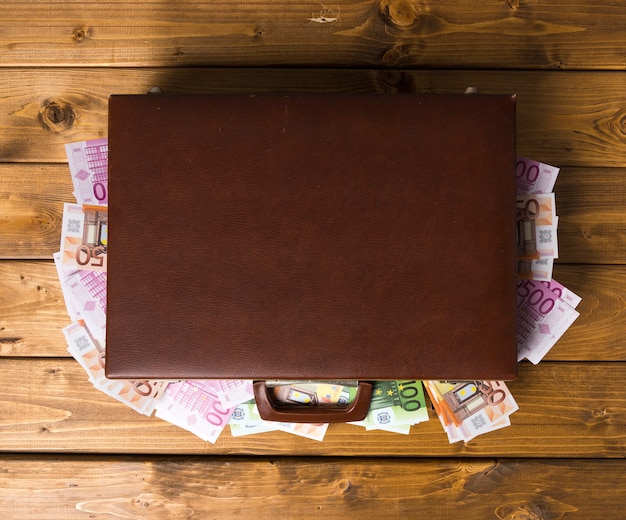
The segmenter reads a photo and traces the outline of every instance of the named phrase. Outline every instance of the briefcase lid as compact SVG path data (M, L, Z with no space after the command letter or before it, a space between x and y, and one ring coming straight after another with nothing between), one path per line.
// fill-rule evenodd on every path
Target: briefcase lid
M109 223L106 373L109 378L349 379L368 380L396 379L509 380L516 376L515 227L515 96L332 94L280 95L214 95L191 96L145 95L111 96L109 110Z

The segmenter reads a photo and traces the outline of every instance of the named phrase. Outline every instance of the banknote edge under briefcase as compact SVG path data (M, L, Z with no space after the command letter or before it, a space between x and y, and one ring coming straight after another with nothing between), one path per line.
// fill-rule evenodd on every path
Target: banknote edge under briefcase
M171 226L163 214L178 212L197 220L203 218L204 213L189 208L183 201L187 199L190 206L206 204L209 217L226 216L233 221L224 220L226 226L235 222L244 234L258 231L249 215L239 221L237 212L245 210L245 203L257 204L266 211L274 211L270 203L250 199L253 189L229 190L229 185L223 178L230 176L234 185L253 188L263 193L262 180L267 168L277 165L277 154L286 153L286 161L292 161L300 169L308 168L308 164L292 152L295 145L300 155L305 154L316 165L333 165L332 161L320 161L320 156L342 148L335 143L324 139L325 131L331 132L335 141L344 139L352 153L355 171L347 174L355 176L355 205L366 201L374 205L385 203L381 197L376 198L364 183L377 180L373 172L361 173L371 167L370 159L380 165L380 155L395 149L393 143L379 151L350 142L347 134L359 135L358 124L372 125L366 114L359 115L358 110L366 111L381 106L393 112L396 96L376 95L305 95L283 96L276 95L254 96L231 95L189 96L138 96L112 96L110 102L111 113L109 137L110 155L110 208L109 287L107 345L107 377L133 379L141 378L164 379L236 378L241 379L300 378L337 379L343 378L372 380L377 379L395 379L400 377L426 379L491 379L510 380L516 378L515 303L515 219L514 190L515 160L515 96L475 96L486 101L478 102L478 108L490 109L492 101L495 115L493 123L504 136L499 136L489 128L472 101L464 101L472 96L423 96L406 94L397 97L398 104L407 103L406 107L414 106L417 114L421 113L418 106L427 107L436 104L442 118L451 120L447 127L434 121L412 121L413 128L419 128L421 139L427 139L430 129L435 133L444 129L454 130L451 123L456 121L467 129L467 124L444 111L444 106L466 110L482 119L476 130L496 140L499 147L491 152L499 157L497 161L491 160L487 144L481 144L468 132L450 139L450 155L454 154L457 145L469 155L473 153L472 144L481 145L486 165L500 164L505 166L501 175L505 176L510 171L511 179L497 184L505 188L502 193L489 192L489 197L498 196L510 200L511 210L499 217L503 221L497 224L497 235L502 251L494 251L505 265L498 267L496 295L503 303L500 317L507 321L507 345L489 346L493 355L487 356L481 351L468 352L462 345L456 345L458 357L450 357L449 346L432 345L432 355L447 356L449 370L426 359L418 363L411 360L411 352L403 351L401 360L384 359L388 345L381 344L380 357L363 370L359 364L359 357L376 356L374 352L361 350L359 345L349 346L347 353L333 351L332 340L337 338L349 345L349 339L344 338L341 331L333 330L327 350L323 350L324 338L319 337L307 338L309 345L321 345L315 362L305 366L297 360L298 346L278 342L275 352L264 350L265 357L255 357L258 348L234 326L226 325L215 342L212 338L211 319L232 320L244 327L248 324L253 330L262 330L255 320L268 319L258 302L271 303L266 295L259 295L258 288L273 289L270 283L256 280L242 269L250 269L250 264L245 262L237 267L243 270L236 275L244 274L245 282L256 291L246 292L234 282L231 287L219 286L219 294L223 295L229 291L236 292L239 299L228 300L228 305L219 306L202 292L212 288L210 284L198 289L184 285L185 297L179 297L171 280L180 277L183 283L189 284L188 273L180 273L181 267L188 259L185 241L177 243L178 238L159 234L159 226ZM332 198L331 188L337 179L336 173L320 175L320 183L302 181L298 175L313 175L297 170L275 174L270 180L281 190L294 188L295 192L281 192L277 200L289 202L291 196L306 194L316 189L326 190L328 196ZM432 312L434 326L438 327L442 335L448 334L460 317L436 315L437 301L430 300L425 303L424 313ZM154 252L158 251L168 260L175 259L171 265L164 263L158 264L159 258L155 260L160 270L167 270L165 274L152 271L141 265L141 255L150 251L154 242ZM498 367L469 373L463 368L482 356ZM205 227L191 234L192 239L200 241L202 232L211 238L219 237L219 228L208 223ZM453 224L461 229L446 205L454 205L456 200L433 203L433 210L446 211ZM463 188L453 190L443 187L441 191L464 204L462 189L475 189L466 183ZM488 317L482 315L479 309L466 309L472 314L492 321L498 318L497 309L484 307ZM393 125L380 123L381 136L388 132L385 143L397 138L411 139L405 135L395 136L390 129ZM183 175L187 171L206 176L191 187L185 184ZM234 306L249 296L259 300L252 302L254 316L245 315L243 311L250 302L245 302L240 310ZM312 134L326 145L323 149L316 148L315 138L307 144L304 128L309 123ZM443 265L438 276L448 268L463 265L454 258L443 258L439 260ZM271 238L265 242L251 241L251 249L256 254L265 254L264 248ZM389 326L391 317L387 314L380 319L388 327L390 344L397 331ZM404 205L405 198L389 190L389 186L381 182L380 187ZM341 204L346 204L348 189L340 185L341 194L335 198ZM404 183L417 194L414 181L397 176L393 178ZM238 139L242 143L253 140L255 148L237 147L232 144ZM502 228L510 229L510 247L502 241ZM314 331L319 323L309 316L313 335L324 334L326 330ZM270 225L280 229L281 223L277 220L257 229L267 233ZM219 105L226 105L216 122L212 121L211 112L220 110ZM228 242L219 253L229 253L229 247L237 248L242 245ZM203 306L208 300L208 311L204 314L193 306L197 302ZM322 309L325 313L325 326L333 322L332 312ZM335 118L328 115L312 117L310 113L318 113L326 108ZM303 267L301 271L292 271L297 275L305 272L307 260L298 258ZM217 203L224 204L218 213L209 213ZM294 241L299 238L289 229L285 236ZM284 326L279 316L269 327ZM240 161L241 169L233 168L228 161ZM279 338L281 333L289 338L289 331L286 327L275 336ZM341 222L341 217L327 220L323 224ZM262 329L266 339L276 331ZM179 247L180 255L171 255L170 249ZM291 150L281 149L282 141L289 143ZM256 163L259 168L258 174L249 173ZM248 343L235 347L241 336ZM451 295L453 301L462 301L463 296ZM402 144L398 149L404 152L412 148ZM291 313L289 317L294 327L299 326ZM200 190L210 193L208 198L201 198ZM298 212L296 205L289 205L289 211ZM346 221L354 228L357 218ZM186 330L194 326L198 329L187 335ZM323 131L314 125L329 124ZM442 155L441 160L450 164L451 159ZM310 118L310 122L301 123L298 118ZM145 236L156 237L153 242L146 241ZM232 109L231 118L227 117L229 103ZM402 130L412 129L411 125L403 124ZM211 260L209 266L224 265ZM318 197L315 201L325 203L326 198ZM205 254L210 256L212 248L206 247ZM447 145L434 143L443 151ZM226 359L214 360L216 353ZM481 203L489 206L492 202L485 199ZM343 110L347 111L339 118L335 115ZM347 276L353 276L355 271L347 270ZM422 347L421 354L428 353L428 348ZM270 257L268 262L284 260ZM133 208L126 207L128 202L134 202ZM163 238L167 246L163 245L157 238ZM389 298L389 294L382 291L383 298ZM157 198L148 194L156 190ZM310 202L305 195L302 204ZM225 143L225 156L220 146ZM506 291L505 299L498 291ZM408 162L399 162L404 169ZM319 302L315 297L306 301ZM434 332L428 331L430 337L435 337ZM304 223L313 227L318 223ZM382 114L381 108L376 108L378 114ZM178 219L176 225L186 222ZM407 319L403 313L398 319ZM163 150L170 145L172 151ZM337 254L347 254L345 249ZM157 330L153 333L151 322ZM339 247L331 241L331 247ZM462 237L457 230L456 238ZM429 228L425 221L423 229ZM404 268L400 261L398 269ZM277 213L267 218L276 218ZM320 264L325 260L315 259ZM216 180L214 184L206 180ZM203 151L201 144L208 149ZM193 263L194 268L201 264ZM484 275L480 280L487 281ZM374 266L380 270L380 264ZM397 243L390 243L393 248ZM395 172L384 172L391 175ZM285 165L278 166L287 169Z

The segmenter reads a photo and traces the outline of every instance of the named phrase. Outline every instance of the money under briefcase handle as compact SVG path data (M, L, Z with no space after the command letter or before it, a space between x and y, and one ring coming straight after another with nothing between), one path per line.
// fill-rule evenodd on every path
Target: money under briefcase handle
M260 415L263 420L285 422L313 423L350 422L363 420L367 415L371 401L372 383L362 381L358 382L358 390L353 402L344 408L311 407L280 405L271 394L271 390L266 385L265 381L255 381L253 385L255 398Z

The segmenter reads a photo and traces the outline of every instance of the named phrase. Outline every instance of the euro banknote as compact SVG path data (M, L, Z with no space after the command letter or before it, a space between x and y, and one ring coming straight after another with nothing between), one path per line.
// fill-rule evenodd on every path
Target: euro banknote
M517 228L518 254L517 277L542 281L551 281L555 256L541 255L537 247L537 233L542 232L540 239L544 239L553 236L557 245L555 249L558 256L558 239L557 235L558 217L554 208L555 220L554 225L547 228L538 228L532 214L527 214L534 208L530 207L520 208L518 199L518 219ZM537 161L518 156L516 166L516 189L518 195L548 194L552 193L559 172L559 168Z
M516 200L517 222L517 255L519 260L530 260L540 258L558 258L557 224L555 193L518 195Z
M582 298L571 290L564 286L556 280L552 279L541 283L570 306L575 309L582 300Z
M88 270L102 272L107 271L108 221L108 214L107 207L101 206L93 206L65 203L64 206L61 239L61 263L64 268L72 268L78 270Z
M467 441L471 440L477 436L500 428L509 423L507 418L519 408L508 388L503 381L425 381L424 383L434 408L448 436L450 442Z
M554 166L530 159L522 157L518 157L516 163L516 189L518 195L529 194L548 193L552 192L558 176L560 169Z
M98 205L108 205L108 138L103 138L66 144L65 149L74 189L74 195L79 204Z
M556 343L578 317L579 313L542 282L517 279L517 339L518 361L526 358L534 364L538 363ZM555 283L554 288L560 290Z
M369 411L364 421L366 429L396 429L396 426L417 424L428 420L428 413L422 381L412 380L403 380L401 381L376 381L374 385Z
M279 426L277 422L263 420L260 416L255 400L253 399L236 406L229 420L229 424L230 432L233 437L238 437L278 430Z
M548 281L552 280L554 263L554 258L546 257L530 260L517 260L517 277L525 279L530 279L538 281Z
M329 427L329 423L296 423L278 422L277 424L279 432L280 431L322 442Z
M330 424L325 423L310 424L306 423L290 423L270 421L263 420L258 413L258 409L254 400L248 402L237 405L234 410L229 421L230 432L233 437L238 437L272 431L280 431L307 438L322 442Z
M106 296L107 272L64 270L60 264L60 253L54 256L68 314L73 321L83 319L95 337L103 342L106 334Z
M152 415L168 384L168 381L142 380L111 380L106 378L105 371L106 356L104 345L95 338L83 320L80 320L71 324L63 329L70 353L86 371L90 381L96 388L132 408L138 412L148 416Z
M168 386L163 397L156 405L156 416L191 432L208 442L215 443L231 417L234 407L226 407L222 405L213 386L206 380L188 380L172 383Z
M209 387L217 397L223 407L229 408L251 400L254 396L252 380L236 380L232 379L220 380L206 380L207 389Z

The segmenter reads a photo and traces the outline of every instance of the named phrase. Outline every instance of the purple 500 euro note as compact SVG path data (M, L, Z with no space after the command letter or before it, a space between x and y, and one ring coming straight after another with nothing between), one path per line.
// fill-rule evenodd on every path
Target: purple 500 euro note
M74 194L79 204L108 205L108 138L66 144L65 148L74 187Z
M229 379L227 380L207 380L203 382L205 388L210 388L217 397L224 408L230 408L250 400L254 397L253 384L252 380L237 380Z
M547 164L522 157L518 157L516 165L516 184L517 194L549 193L552 192L559 172L559 168Z
M156 406L156 416L191 432L206 441L214 443L217 439L228 422L235 407L226 408L222 405L215 391L209 381L201 380L189 380L170 384L162 400Z
M517 299L518 321L517 333L518 361L526 358L536 365L555 344L579 315L577 311L560 298L543 283L531 280L517 280Z

